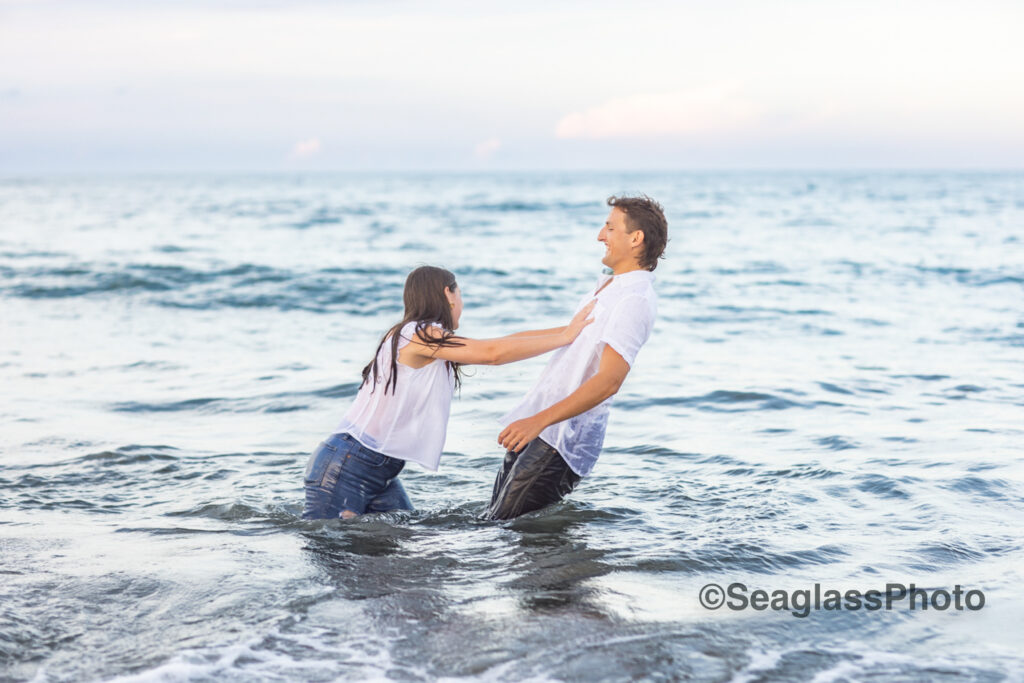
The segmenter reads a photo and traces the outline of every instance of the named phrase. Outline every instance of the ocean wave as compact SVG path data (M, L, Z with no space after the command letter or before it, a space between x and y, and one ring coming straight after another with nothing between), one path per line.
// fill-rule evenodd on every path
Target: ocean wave
M836 221L824 216L807 215L786 220L780 223L781 227L811 227L830 228L839 227L842 225Z
M830 450L837 451L860 448L855 441L837 435L833 435L815 439L815 443Z
M58 299L97 296L140 296L157 305L184 309L265 308L327 312L340 309L359 315L374 315L382 311L399 310L405 271L392 268L367 269L363 268L346 269L330 268L306 271L298 271L253 264L243 264L226 268L199 269L182 266L148 265L83 264L69 267L40 267L8 270L0 294L27 299Z
M230 522L245 521L256 519L272 519L276 517L284 521L294 521L294 516L286 513L282 514L279 508L264 508L257 505L252 505L239 502L227 502L225 503L209 503L201 504L186 510L165 513L165 516L174 517L200 517Z
M289 391L230 398L224 397L206 397L164 402L121 401L110 404L110 409L117 412L140 413L148 413L193 411L207 414L226 413L278 413L305 410L309 408L309 404L301 400L311 398L347 398L355 395L360 387L360 382L350 382L304 391Z
M579 202L557 201L548 202L513 200L506 200L497 202L472 203L450 208L456 208L460 210L494 213L507 213L561 211L567 211L571 212L599 208L601 203L591 202Z
M899 481L887 476L875 474L857 476L855 480L859 482L856 486L856 489L886 498L893 498L908 499L912 496L902 488Z
M817 465L805 465L801 466L794 466L793 468L766 472L761 476L772 478L776 477L795 478L822 479L832 478L843 474L837 471L828 469Z
M927 560L926 565L933 571L935 566L953 566L980 561L989 554L965 541L943 541L921 544L912 550L913 554Z
M1007 500L1013 497L1017 503L1024 503L1024 497L1018 495L1012 496L1011 492L1013 488L1006 480L985 478L972 475L963 477L950 482L941 484L943 488L961 493L964 493L976 498L981 503L994 500Z
M668 396L639 399L627 399L615 402L616 407L631 410L639 410L654 407L679 406L693 406L700 410L720 412L739 412L757 410L783 410L793 408L815 408L815 403L803 403L773 395L756 392L727 390L717 390L700 396Z
M741 571L762 574L791 571L798 568L833 564L841 562L849 556L849 551L837 545L827 544L804 550L780 551L768 551L763 547L744 542L730 542L705 545L692 553L690 557L670 569L684 573L725 572ZM663 558L662 565L667 568L671 566L671 559ZM649 565L645 566L638 562L638 568L649 569Z
M989 268L974 268L947 266L932 266L914 265L910 271L910 276L917 275L914 279L920 281L922 276L936 277L942 279L951 280L963 285L981 288L1000 285L1017 285L1024 284L1024 274L1005 267Z
M95 463L110 466L115 466L148 462L175 460L178 456L167 451L178 451L175 447L159 445L155 446L135 445L129 445L110 451L104 451L85 455L71 460L74 463Z
M762 644L751 647L746 656L745 667L733 676L732 681L771 681L812 680L819 683L829 683L841 681L934 681L938 683L960 681L1007 681L1009 671L1019 675L1021 667L1015 663L1001 662L990 654L977 657L959 657L931 652L925 658L916 653L899 652L878 648L870 648L857 641L852 647L823 646L819 637L794 646L788 643L781 649L765 651ZM816 622L819 629L824 627Z
M5 288L13 295L29 298L56 298L76 296L100 292L112 292L125 290L160 291L176 290L220 280L229 280L236 285L239 280L252 282L256 281L288 279L288 274L272 267L244 264L228 268L203 270L182 266L147 264L84 263L70 266L11 269L12 276L24 281ZM64 279L73 280L65 283Z
M818 386L828 392L846 395L853 395L854 392L844 388L832 383L824 382L817 382Z

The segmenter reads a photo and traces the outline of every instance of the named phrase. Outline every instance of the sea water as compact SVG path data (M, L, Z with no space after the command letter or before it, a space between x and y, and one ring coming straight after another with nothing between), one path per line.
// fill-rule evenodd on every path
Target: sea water
M259 680L881 680L998 681L1024 678L1024 564L1024 175L1017 173L760 173L386 174L9 178L0 181L0 680L242 681ZM401 318L404 275L418 264L442 265L456 274L466 302L459 333L482 338L563 324L600 275L607 195L643 191L666 206L671 242L655 273L660 310L654 332L614 401L603 454L593 473L562 504L508 523L481 521L501 458L497 418L517 403L547 360L469 369L453 408L440 472L409 466L401 476L417 510L344 520L301 521L305 459L346 410L382 333ZM752 591L885 590L891 584L984 595L981 608L827 609L704 607L708 584Z

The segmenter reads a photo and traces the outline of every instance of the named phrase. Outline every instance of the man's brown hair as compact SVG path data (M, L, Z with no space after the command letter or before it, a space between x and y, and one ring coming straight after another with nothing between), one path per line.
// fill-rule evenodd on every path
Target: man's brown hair
M651 198L645 195L638 196L610 196L607 201L608 206L620 209L626 216L626 226L630 233L640 230L644 233L643 250L640 259L640 265L650 271L655 270L659 258L663 258L667 242L667 223L662 206Z

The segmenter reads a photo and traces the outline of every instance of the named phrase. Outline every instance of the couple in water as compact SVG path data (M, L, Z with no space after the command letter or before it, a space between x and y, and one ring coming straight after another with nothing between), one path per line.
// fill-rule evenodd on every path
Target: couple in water
M490 519L510 519L561 500L591 471L601 451L608 418L610 399L618 390L651 332L657 311L652 272L667 243L667 224L661 205L647 197L609 197L610 214L596 238L607 247L602 263L613 271L580 299L573 319L564 327L523 332L495 339L477 340L455 335L464 304L453 273L427 265L410 272L404 288L405 317L384 335L373 360L363 369L363 380L355 400L332 435L312 453L305 471L305 519L350 518L364 513L414 509L397 475L410 460L436 472L444 446L451 399L460 382L460 365L511 363L558 349L531 390L512 411L503 417L498 442L506 451L486 515Z

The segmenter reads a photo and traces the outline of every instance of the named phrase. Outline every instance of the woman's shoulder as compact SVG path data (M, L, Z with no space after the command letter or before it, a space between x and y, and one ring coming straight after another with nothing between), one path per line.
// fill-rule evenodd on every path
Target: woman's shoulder
M439 323L430 321L411 321L403 325L399 333L400 337L399 344L403 345L407 343L417 336L422 337L422 334L417 335L417 330L421 329L425 332L427 336L432 336L445 333L445 327Z

